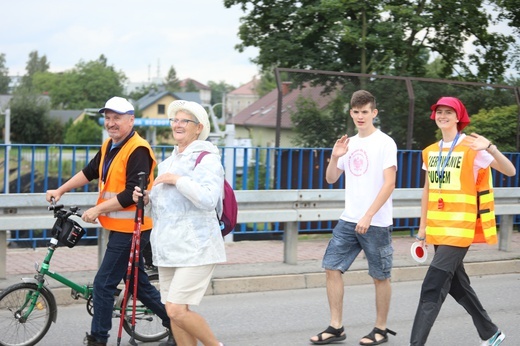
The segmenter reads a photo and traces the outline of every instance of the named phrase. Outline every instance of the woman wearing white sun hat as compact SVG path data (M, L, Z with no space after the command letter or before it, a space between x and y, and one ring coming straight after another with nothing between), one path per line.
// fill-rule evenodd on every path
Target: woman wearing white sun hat
M158 165L158 174L149 193L145 192L144 201L151 204L152 216L154 224L151 240L154 265L158 267L161 295L161 299L165 304L175 340L180 345L196 345L198 340L203 344L209 346L222 345L214 335L205 319L199 314L190 310L189 305L199 305L206 291L217 263L226 262L225 249L220 227L215 210L221 210L224 175L219 149L207 139L210 132L210 125L208 115L205 109L197 103L178 99L170 104L167 112L176 144L170 157ZM197 159L203 151L210 152L196 165ZM134 201L140 196L139 187L135 189Z

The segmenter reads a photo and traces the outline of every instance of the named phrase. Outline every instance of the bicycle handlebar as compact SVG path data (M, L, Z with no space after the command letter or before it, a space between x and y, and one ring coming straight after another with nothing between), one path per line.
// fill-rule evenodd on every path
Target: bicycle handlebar
M48 209L49 211L62 209L65 206L62 204L54 204L50 206L48 206Z
M47 209L54 212L54 217L56 218L67 219L71 216L74 215L80 217L81 217L83 213L79 211L80 209L76 206L71 206L69 207L69 211L61 210L65 207L64 206L63 204L56 204L54 198L51 198L51 204Z

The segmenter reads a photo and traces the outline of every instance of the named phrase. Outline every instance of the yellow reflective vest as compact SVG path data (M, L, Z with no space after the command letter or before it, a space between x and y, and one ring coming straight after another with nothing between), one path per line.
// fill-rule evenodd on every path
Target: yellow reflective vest
M153 173L156 163L155 157L148 142L141 137L136 131L133 136L127 141L113 159L109 167L104 184L101 178L99 180L99 196L97 202L99 204L116 196L126 188L126 167L129 157L137 147L146 147L149 151L153 162L149 176L149 183L146 189L150 189L154 180ZM99 215L98 219L103 227L109 230L128 233L133 233L135 227L136 205L134 204L123 209ZM101 150L101 156L99 168L100 173L103 169L103 164L107 151L110 138L103 143ZM152 228L152 219L148 216L144 216L144 230L148 230Z
M427 177L429 184L426 231L426 241L431 244L438 245L448 245L460 247L468 247L474 242L486 242L493 245L497 242L493 192L490 168L480 169L476 181L473 172L473 166L477 152L469 147L469 142L465 138L461 143L455 146L446 164L443 175L439 178L439 144L435 143L426 148L422 153L423 160L427 168ZM441 168L448 156L449 148L443 148L441 159Z

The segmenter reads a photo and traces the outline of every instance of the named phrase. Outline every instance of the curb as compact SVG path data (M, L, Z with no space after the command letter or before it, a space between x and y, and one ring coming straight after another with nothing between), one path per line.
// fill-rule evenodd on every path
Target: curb
M297 274L232 278L220 278L213 279L210 287L205 295L233 294L278 290L305 289L326 287L325 273L305 273L303 274ZM480 262L465 263L465 268L469 276L475 276L518 273L520 272L520 260L506 260L504 261ZM421 266L419 267L398 267L392 269L392 282L416 281L422 280L426 273L428 266ZM373 282L372 278L368 274L368 270L354 270L346 272L343 276L344 285L358 285L369 284Z
M205 295L213 295L234 294L282 290L305 289L326 287L325 272L315 272L313 273L289 274L242 277L216 278L212 280ZM502 261L476 262L465 263L465 267L469 276L477 276L503 274L520 273L520 260L503 260ZM422 266L400 267L394 267L392 271L392 282L418 281L423 279L428 268L427 264ZM372 278L368 274L368 269L346 271L343 277L345 285L358 285L369 284L373 282ZM70 297L71 288L65 287L53 287L52 292L56 299L58 305L67 305L77 303L85 303L83 299L76 300Z

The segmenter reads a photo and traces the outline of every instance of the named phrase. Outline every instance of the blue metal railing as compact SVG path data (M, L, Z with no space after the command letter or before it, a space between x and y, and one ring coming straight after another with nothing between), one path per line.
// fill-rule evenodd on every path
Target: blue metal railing
M231 166L224 169L233 171L231 184L235 189L244 190L285 189L321 189L344 188L344 182L341 178L336 184L328 184L325 179L325 172L331 148L283 148L261 147L221 147L223 165L229 162ZM9 165L4 164L8 146L0 145L1 191L5 193L37 193L58 187L79 171L95 156L99 149L100 145L52 145L10 144L9 149ZM398 150L398 166L396 188L421 188L425 182L422 167L421 150ZM278 223L264 223L262 224L240 224L235 230L235 234L281 233L283 225ZM38 242L48 239L46 231L11 231L11 240L30 241L35 247ZM308 233L329 232L336 221L322 221L300 223L300 233ZM507 177L495 171L493 175L495 187L520 187L520 173L513 177ZM418 219L395 219L394 229L417 229ZM153 150L159 162L170 156L172 146L154 146ZM520 153L505 153L516 167L520 167ZM96 183L83 186L81 192L96 191ZM85 239L97 239L97 230L91 230ZM4 187L8 168L9 170L9 188ZM520 224L520 217L516 216L514 221L515 225Z

